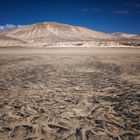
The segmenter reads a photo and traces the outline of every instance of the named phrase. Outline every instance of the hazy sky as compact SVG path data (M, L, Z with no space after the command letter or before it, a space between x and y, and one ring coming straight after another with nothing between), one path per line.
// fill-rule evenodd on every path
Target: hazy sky
M87 27L95 30L107 32L120 32L135 33L140 34L140 0L0 0L0 25L1 29L4 25L8 26L8 25L5 24L13 24L9 26L24 25L45 21L53 21L63 23Z

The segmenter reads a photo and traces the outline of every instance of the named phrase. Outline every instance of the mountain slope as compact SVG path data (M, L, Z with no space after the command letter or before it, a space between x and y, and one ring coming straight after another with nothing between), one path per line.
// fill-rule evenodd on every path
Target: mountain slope
M52 22L42 22L44 23L40 23L31 25L13 30L12 31L4 32L5 35L11 37L20 39L25 41L34 42L41 42L39 41L47 42L71 41L88 41L98 39L104 39L111 40L115 38L112 35L105 33L95 31L82 27L71 26L69 25Z
M131 37L131 39L140 40L140 35L136 35L136 36Z
M14 38L2 35L0 35L0 46L8 46L6 47L11 46L15 46L25 44L26 44L28 43L19 39Z
M90 41L115 41L127 39L135 37L137 35L121 33L111 34L102 32L98 32L84 27L73 26L65 24L62 24L54 22L41 22L43 23L39 23L22 27L20 28L14 29L10 31L1 32L0 35L0 46L2 46L3 42L1 38L2 37L8 38L9 39L5 40L4 44L13 44L13 45L20 44L24 45L27 44L30 46L45 45L48 43L63 42L71 42ZM14 40L19 40L17 41Z
M129 39L137 35L134 34L131 34L123 33L113 33L114 36L122 38Z

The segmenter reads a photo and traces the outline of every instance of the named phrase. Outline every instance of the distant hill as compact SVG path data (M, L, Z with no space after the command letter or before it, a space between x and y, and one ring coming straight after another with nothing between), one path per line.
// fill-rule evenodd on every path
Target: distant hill
M22 27L11 30L5 31L0 33L0 46L2 46L3 39L1 38L7 38L5 42L7 42L7 44L15 45L20 44L24 45L24 43L31 45L43 44L59 42L67 42L94 41L115 41L128 39L132 38L139 39L139 37L137 37L137 35L130 34L120 33L111 34L102 32L95 31L84 27L72 26L70 25L53 22L41 22L43 23L39 23ZM9 40L9 44L8 42Z

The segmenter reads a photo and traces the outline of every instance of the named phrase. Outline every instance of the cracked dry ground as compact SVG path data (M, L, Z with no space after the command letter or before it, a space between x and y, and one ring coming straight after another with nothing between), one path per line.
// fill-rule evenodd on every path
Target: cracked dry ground
M140 68L140 56L137 54L129 54L125 53L117 54L92 53L88 54L80 54L72 53L74 54L64 53L60 54L55 53L49 54L50 53L42 54L16 54L10 55L0 55L0 140L140 140L140 127L139 123L140 109L139 102L140 104L140 74L139 76Z

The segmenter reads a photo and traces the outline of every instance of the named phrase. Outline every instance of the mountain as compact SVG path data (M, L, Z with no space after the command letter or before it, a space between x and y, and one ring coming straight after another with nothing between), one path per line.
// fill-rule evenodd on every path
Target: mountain
M131 39L138 40L140 40L140 35L136 35L132 37L131 38Z
M2 35L0 35L0 46L12 46L19 45L19 46L23 44L28 44L26 42L19 39L14 38Z
M31 42L45 41L49 42L72 41L78 41L76 40L82 41L80 40L87 41L97 39L112 39L112 35L106 33L98 32L82 27L71 26L69 25L52 22L42 22L44 23L40 23L31 25L21 28L20 28L10 31L3 33L7 36L9 36L11 37L20 39Z
M135 36L136 36L136 34L132 34L122 33L113 33L114 36L122 38L129 39Z
M20 44L24 45L26 44L34 46L40 45L44 45L50 43L64 42L68 42L93 41L114 41L129 38L136 36L137 35L118 34L112 34L101 32L95 31L84 27L72 26L70 25L53 22L41 22L43 23L39 23L22 27L20 28L14 29L10 31L5 31L0 33L0 41L0 45L2 45L1 41L2 39L1 38L7 38L7 43L9 40L9 46L11 43L12 47L14 45Z

